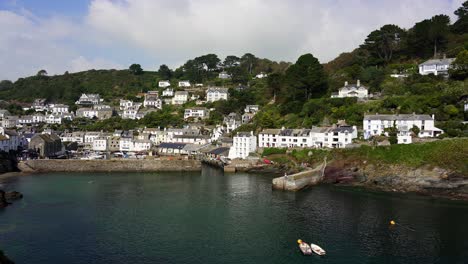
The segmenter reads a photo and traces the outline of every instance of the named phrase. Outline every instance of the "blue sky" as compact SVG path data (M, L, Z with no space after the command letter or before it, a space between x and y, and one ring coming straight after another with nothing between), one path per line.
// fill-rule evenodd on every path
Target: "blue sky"
M60 74L66 71L73 72L91 69L126 68L133 63L140 63L144 69L155 70L163 63L173 67L179 66L190 58L209 53L216 53L222 58L228 55L241 55L247 52L275 60L295 61L300 54L311 53L322 62L327 62L343 52L352 50L361 44L369 32L391 22L405 28L411 27L414 23L437 14L453 15L453 11L460 6L463 0L335 0L329 1L281 0L70 0L0 0L0 79L14 79L35 74L39 69L45 69L51 74Z

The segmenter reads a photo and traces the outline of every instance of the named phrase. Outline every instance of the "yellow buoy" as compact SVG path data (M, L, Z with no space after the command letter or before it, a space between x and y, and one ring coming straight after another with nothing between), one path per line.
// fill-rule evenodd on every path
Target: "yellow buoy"
M299 238L297 241L298 244L301 244L302 242L301 238L300 240Z
M393 220L391 220L390 223L391 225L395 225L397 223Z

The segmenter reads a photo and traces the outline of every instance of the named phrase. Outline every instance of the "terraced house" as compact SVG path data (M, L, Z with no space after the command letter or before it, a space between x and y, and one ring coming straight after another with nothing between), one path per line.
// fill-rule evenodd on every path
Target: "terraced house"
M310 129L266 129L259 133L258 138L258 146L261 147L295 148L305 148L303 147L312 148L344 148L351 144L353 139L357 138L357 128L354 126L335 126L329 127L313 127Z

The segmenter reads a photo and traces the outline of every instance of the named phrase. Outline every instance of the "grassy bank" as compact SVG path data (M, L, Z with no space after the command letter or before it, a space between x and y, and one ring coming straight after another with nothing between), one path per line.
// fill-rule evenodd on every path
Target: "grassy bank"
M377 147L363 146L359 148L351 149L337 149L327 150L315 149L293 150L281 156L283 161L285 157L289 158L290 163L299 163L306 162L310 164L316 164L322 161L325 156L329 159L354 161L359 160L365 160L373 163L400 164L415 168L424 165L430 165L452 170L468 175L468 138L459 138L455 139L449 139L432 142L406 145L396 145ZM279 151L274 151L270 149L266 153L279 153Z

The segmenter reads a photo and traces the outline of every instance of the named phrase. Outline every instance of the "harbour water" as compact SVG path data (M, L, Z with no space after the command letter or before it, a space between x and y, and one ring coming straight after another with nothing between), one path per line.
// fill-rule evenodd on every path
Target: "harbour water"
M0 212L0 248L17 263L40 264L60 263L77 264L102 263L357 263L468 263L468 203L443 200L415 195L378 193L346 187L321 186L295 193L271 190L271 175L227 174L206 167L202 173L106 173L66 174L60 173L18 177L2 183L1 189L21 191L26 196ZM328 252L326 257L300 255L296 242L298 238L321 245ZM394 227L388 226L391 219L398 223Z

